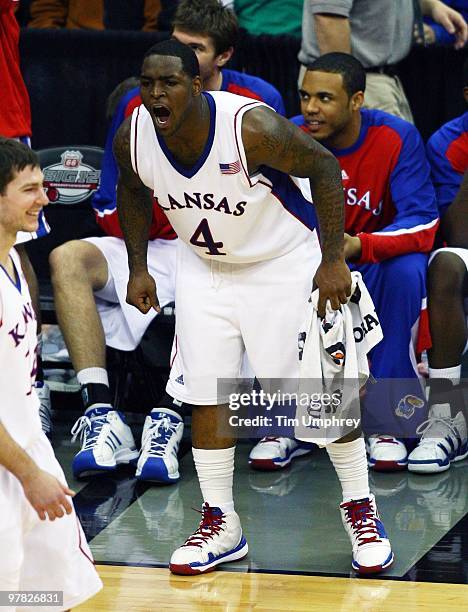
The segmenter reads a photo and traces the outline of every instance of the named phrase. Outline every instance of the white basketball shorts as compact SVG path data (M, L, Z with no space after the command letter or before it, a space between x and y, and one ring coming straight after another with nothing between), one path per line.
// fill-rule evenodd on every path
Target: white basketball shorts
M103 325L107 345L116 349L127 351L134 350L138 345L147 328L157 313L152 309L145 315L126 302L126 297L129 272L126 247L123 238L107 237L95 237L84 239L97 247L105 257L108 267L108 279L106 285L94 294L97 306ZM155 278L159 302L162 307L175 300L176 248L177 240L154 239L148 242L148 271Z
M217 260L202 259L180 240L178 245L176 287L176 330L171 361L172 367L166 391L178 400L197 405L213 405L225 403L228 398L218 397L217 378L235 379L241 376L243 358L245 352L254 374L260 379L297 379L299 375L298 346L298 333L305 316L308 299L311 293L313 277L322 257L317 236L314 231L308 240L288 254L270 260L246 264L230 264Z
M0 590L27 591L35 590L44 591L63 591L63 607L41 606L42 611L66 610L76 606L93 596L102 588L102 583L95 569L93 559L82 529L75 512L53 521L41 521L25 496L21 484L10 472L0 465L0 542L2 553L0 557ZM34 443L25 450L40 468L51 474L65 484L65 477L46 436L41 431ZM19 607L18 609L37 610L37 607ZM4 609L12 611L15 607L9 607Z

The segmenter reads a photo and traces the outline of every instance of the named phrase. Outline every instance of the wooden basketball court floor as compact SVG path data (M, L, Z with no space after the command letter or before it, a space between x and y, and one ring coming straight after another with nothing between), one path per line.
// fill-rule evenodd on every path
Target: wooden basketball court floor
M180 464L181 479L177 485L157 487L135 481L132 469L124 467L115 473L81 482L73 479L70 468L72 457L79 447L71 444L68 432L72 423L61 423L55 434L54 447L71 485L77 492L74 501L105 586L102 592L78 609L92 611L162 611L166 610L197 611L212 610L229 612L249 610L387 612L420 610L443 612L468 611L468 461L453 465L449 471L439 475L419 476L405 472L398 474L371 474L371 483L396 556L394 566L376 578L358 578L351 569L350 546L339 517L339 484L325 452L318 450L298 460L287 469L276 473L253 472L246 463L251 444L240 442L236 454L235 501L250 548L248 557L204 576L184 577L170 575L167 566L171 553L196 527L200 516L191 508L200 508L201 500L195 472L187 441Z

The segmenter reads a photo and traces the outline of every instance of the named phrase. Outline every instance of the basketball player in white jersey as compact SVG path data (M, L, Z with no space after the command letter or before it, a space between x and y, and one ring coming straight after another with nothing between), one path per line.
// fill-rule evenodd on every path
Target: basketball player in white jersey
M217 392L217 378L237 379L245 352L258 379L298 379L298 334L314 281L320 292L319 313L324 315L327 300L335 310L346 302L351 288L350 273L343 256L343 194L340 169L335 158L264 104L225 92L202 92L197 58L191 49L172 39L151 47L144 58L141 76L142 104L121 127L114 141L114 152L121 170L117 193L119 216L127 245L130 273L126 300L144 312L159 307L155 283L147 270L146 256L148 228L151 216L151 190L179 236L176 282L176 333L171 373L166 390L178 400L193 404L192 427L193 455L204 501L200 527L171 557L170 568L174 573L197 574L212 570L217 564L240 559L249 551L234 505L232 492L235 439L228 434L228 398ZM353 546L353 565L359 572L376 572L388 566L394 558L379 518L374 499L369 492L366 455L363 439L353 432L352 436L326 447L343 487L342 517ZM309 178L315 208L304 198L296 180L289 176ZM315 209L319 217L322 252L317 239Z
M38 411L39 401L34 387L37 355L36 318L18 254L13 247L18 231L33 232L37 230L39 213L48 202L43 190L43 177L37 157L27 146L12 139L0 138L0 550L0 591L34 590L45 591L63 591L63 607L48 608L47 599L41 609L69 609L88 599L102 588L83 532L77 518L70 497L75 494L69 488L49 442L42 430Z

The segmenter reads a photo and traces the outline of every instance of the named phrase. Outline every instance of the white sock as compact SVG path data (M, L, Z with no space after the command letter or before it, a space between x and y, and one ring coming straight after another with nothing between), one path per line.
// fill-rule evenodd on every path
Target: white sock
M450 380L452 383L452 385L459 385L461 378L461 370L462 366L461 365L453 366L453 367L437 369L429 367L429 378L446 379Z
M211 507L219 507L223 513L234 512L233 489L233 479L235 447L224 449L213 449L211 450L192 448L192 452L203 498Z
M81 387L82 386L92 383L99 384L103 384L109 387L109 383L107 370L105 368L97 367L92 367L83 369L76 373L77 379Z
M332 443L326 446L326 448L342 487L343 497L343 502L365 498L370 496L368 476L368 466L364 438L359 438L353 441L345 443Z

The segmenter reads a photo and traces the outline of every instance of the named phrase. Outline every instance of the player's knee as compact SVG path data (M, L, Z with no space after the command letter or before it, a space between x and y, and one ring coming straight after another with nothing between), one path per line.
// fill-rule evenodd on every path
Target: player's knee
M463 260L454 253L446 252L440 252L436 254L429 267L428 274L428 290L432 299L436 298L439 296L444 300L447 296L456 295L461 292L464 284L467 273L466 266Z
M86 268L86 259L80 241L70 241L59 246L52 250L49 256L49 263L52 280L54 282L60 282L64 279L74 277L78 274L83 274Z
M64 282L69 279L84 280L88 278L90 271L94 269L97 264L96 258L94 252L99 253L95 247L81 240L71 240L55 248L49 255L49 265L53 284Z

